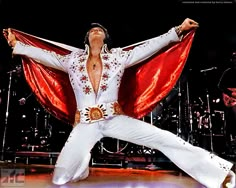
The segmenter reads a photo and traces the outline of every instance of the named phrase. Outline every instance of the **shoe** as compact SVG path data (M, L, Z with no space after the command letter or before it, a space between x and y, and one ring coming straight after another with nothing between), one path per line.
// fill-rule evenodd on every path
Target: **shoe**
M236 188L236 177L234 172L232 171L230 171L226 177L223 183L222 184L222 188Z

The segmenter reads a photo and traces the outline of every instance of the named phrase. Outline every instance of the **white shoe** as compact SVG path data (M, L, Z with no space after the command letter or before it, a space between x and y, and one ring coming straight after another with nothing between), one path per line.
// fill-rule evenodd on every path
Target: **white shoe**
M230 171L226 177L224 182L223 183L222 188L236 188L236 177L234 172L232 171Z

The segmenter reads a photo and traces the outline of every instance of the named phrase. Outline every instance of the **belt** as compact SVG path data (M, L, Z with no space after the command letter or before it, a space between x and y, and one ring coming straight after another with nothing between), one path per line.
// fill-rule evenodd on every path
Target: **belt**
M82 109L77 109L76 113L75 114L75 120L74 125L75 125L81 122L82 123L92 123L98 121L107 119L116 115L124 114L120 105L117 101L113 102L107 103L102 103L92 106L86 107Z

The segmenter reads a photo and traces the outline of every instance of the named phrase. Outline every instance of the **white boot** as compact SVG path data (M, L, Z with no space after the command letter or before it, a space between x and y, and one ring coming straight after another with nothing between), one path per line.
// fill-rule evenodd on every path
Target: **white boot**
M235 173L231 170L226 177L222 185L222 188L236 188L236 178Z

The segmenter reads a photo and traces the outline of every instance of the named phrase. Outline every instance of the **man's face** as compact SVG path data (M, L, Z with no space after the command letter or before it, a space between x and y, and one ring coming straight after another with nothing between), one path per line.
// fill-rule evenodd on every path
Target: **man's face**
M99 27L93 27L95 28L91 28L89 31L89 41L90 45L94 40L101 40L103 42L106 36L105 37L105 33L103 29Z

